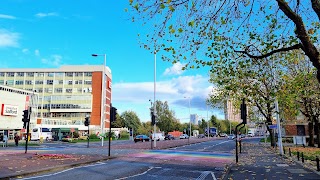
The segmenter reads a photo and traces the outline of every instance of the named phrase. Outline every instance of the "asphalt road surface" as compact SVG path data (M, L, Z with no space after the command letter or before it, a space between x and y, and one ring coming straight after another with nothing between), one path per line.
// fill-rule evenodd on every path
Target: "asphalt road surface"
M61 170L44 174L35 175L32 177L24 177L24 179L69 179L67 180L93 179L97 180L102 179L137 179L141 180L148 179L176 179L197 179L210 180L220 178L223 174L224 166L234 161L234 154L232 153L235 147L235 143L234 140L222 139L215 139L210 141L173 148L162 150L153 150L131 151L131 153L125 154L115 159L79 167Z

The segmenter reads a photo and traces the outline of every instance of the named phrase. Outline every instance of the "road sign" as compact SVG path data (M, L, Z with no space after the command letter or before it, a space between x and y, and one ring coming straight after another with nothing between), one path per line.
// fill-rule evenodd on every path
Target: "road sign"
M277 125L275 124L273 125L269 125L269 128L272 129L277 129Z

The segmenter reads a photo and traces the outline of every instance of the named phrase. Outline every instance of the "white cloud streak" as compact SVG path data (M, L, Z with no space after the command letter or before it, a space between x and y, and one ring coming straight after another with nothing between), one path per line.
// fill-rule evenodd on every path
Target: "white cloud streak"
M40 56L40 52L37 48L34 52L35 56Z
M52 66L56 66L57 67L61 65L60 63L61 63L62 56L58 55L53 55L48 59L44 59L46 58L41 59L41 62L44 64Z
M181 69L186 65L184 64L180 64L182 63L178 62L174 64L173 65L172 67L168 68L164 71L163 75L181 75L184 71Z
M0 19L16 19L16 17L10 15L0 14Z
M18 41L20 37L20 34L18 33L11 32L5 29L0 29L0 47L18 47L19 45Z
M35 14L36 17L41 18L53 16L59 16L59 14L55 12L50 12L52 13L39 13Z

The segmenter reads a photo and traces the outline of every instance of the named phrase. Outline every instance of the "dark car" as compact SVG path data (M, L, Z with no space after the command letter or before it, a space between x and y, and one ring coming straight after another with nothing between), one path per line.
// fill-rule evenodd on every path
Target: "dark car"
M139 141L143 142L151 140L150 139L148 136L144 135L137 135L134 139L134 141L135 143Z
M198 138L205 138L205 135L204 134L200 134L199 133Z
M174 140L175 138L173 135L169 134L165 136L165 140Z

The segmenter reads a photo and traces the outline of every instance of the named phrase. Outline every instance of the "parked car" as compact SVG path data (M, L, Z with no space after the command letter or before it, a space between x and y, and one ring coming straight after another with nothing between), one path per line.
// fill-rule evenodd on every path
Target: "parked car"
M233 134L229 134L228 137L228 139L235 139L235 135Z
M252 133L248 133L248 137L254 137L254 134Z
M156 141L165 140L165 135L164 137L162 133L155 133L151 135L152 137L152 142L155 138Z
M200 134L196 137L201 138L205 138L205 135L204 134Z
M188 139L190 137L186 134L182 134L182 136L181 134L179 138L182 139Z
M169 134L168 133L165 137L165 140L174 140L175 138L173 135Z
M246 135L242 134L241 133L240 138L245 138L245 136Z
M135 143L140 141L143 142L151 140L150 139L148 136L144 135L137 135L134 139L134 141Z
M227 134L226 133L222 133L218 136L223 137L227 137Z

